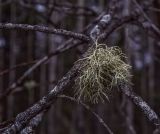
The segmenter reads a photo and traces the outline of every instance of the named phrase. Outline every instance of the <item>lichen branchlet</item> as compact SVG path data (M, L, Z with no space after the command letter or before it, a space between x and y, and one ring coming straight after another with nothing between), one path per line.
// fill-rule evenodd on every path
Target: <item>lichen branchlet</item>
M76 90L75 95L78 100L82 100L89 101L92 103L98 103L99 101L104 102L106 98L107 100L108 98L108 94L111 90L113 87L117 86L122 83L124 83L129 84L131 75L130 74L130 68L132 67L123 61L127 58L126 57L119 47L116 46L112 47L108 47L104 44L100 44L96 43L96 47L94 48L89 49L87 55L83 59L77 60L79 61L81 66L79 75L75 81L76 86Z

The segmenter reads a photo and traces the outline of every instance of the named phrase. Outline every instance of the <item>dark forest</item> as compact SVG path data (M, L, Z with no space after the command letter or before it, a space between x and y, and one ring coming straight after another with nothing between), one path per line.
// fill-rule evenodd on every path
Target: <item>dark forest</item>
M160 134L160 51L160 0L0 0L0 134Z

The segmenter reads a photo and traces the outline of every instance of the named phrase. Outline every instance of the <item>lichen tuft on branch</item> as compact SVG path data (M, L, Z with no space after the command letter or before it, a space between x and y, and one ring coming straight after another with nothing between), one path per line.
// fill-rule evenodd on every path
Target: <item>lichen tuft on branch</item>
M104 44L100 44L96 43L96 47L89 49L87 54L85 58L79 60L78 62L80 62L81 66L80 70L80 74L75 81L76 85L76 90L75 95L78 100L84 99L82 100L88 101L94 103L98 103L99 101L104 102L106 98L107 100L108 98L108 94L111 90L112 89L122 83L129 84L130 84L130 76L131 78L130 70L131 66L124 62L123 60L127 59L126 58L125 54L122 52L120 48L116 46L112 47L108 47Z

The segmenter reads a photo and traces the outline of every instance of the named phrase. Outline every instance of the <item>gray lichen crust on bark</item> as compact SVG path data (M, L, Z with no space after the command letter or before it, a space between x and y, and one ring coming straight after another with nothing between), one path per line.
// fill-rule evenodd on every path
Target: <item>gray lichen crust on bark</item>
M5 23L0 23L0 29L4 29L17 30L33 31L37 31L46 33L55 34L67 36L76 38L80 40L87 41L91 40L89 38L89 37L83 34L81 34L69 31L62 29L57 29L49 27L36 25L21 24Z
M91 30L90 35L90 36L94 42L96 41L99 36L102 32L102 29L106 27L105 26L111 21L111 15L109 14L107 14L103 16L98 24Z
M150 106L139 96L135 93L133 91L129 85L128 85L122 84L124 85L120 85L120 89L121 87L120 91L124 94L136 104L134 105L137 105L146 116L153 124L154 122L154 125L159 126L160 126L160 120L158 116L154 111L155 110L152 110Z

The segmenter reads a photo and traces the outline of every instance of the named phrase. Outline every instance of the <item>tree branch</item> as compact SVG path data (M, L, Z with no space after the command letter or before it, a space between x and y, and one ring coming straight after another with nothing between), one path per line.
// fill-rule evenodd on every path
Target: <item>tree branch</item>
M56 49L56 50L52 52L46 56L45 56L41 59L36 62L36 64L35 64L26 71L25 72L17 81L11 84L11 86L10 86L6 89L4 93L0 94L0 100L2 100L7 96L18 86L23 82L25 78L31 74L34 70L42 64L49 60L52 57L59 54L64 52L70 49L80 45L81 43L82 45L82 41L75 41L75 39L71 38L73 39L71 39L67 41ZM82 31L85 32L98 22L103 16L104 14L105 16L105 12L102 13L91 23Z
M159 35L160 38L160 30L152 21L148 16L143 10L143 9L136 0L132 0L134 3L138 8L144 17L150 24L152 28L155 32L158 36Z
M89 37L83 34L81 34L69 31L62 29L56 29L49 27L37 25L20 24L6 23L0 23L0 29L4 29L15 30L19 30L32 31L45 32L43 33L56 34L66 36L71 37L84 41L88 42L90 39Z
M49 94L45 96L38 102L31 107L27 109L27 110L23 112L18 114L15 119L14 123L3 132L8 134L12 133L16 133L21 131L28 123L29 121L41 112L48 108L52 103L54 103L58 95L60 95L63 91L71 82L78 74L80 67L81 66L79 62L72 67L72 68L58 83L49 93ZM106 22L106 26L108 23L108 21L103 21L104 23ZM102 20L106 19L102 17ZM97 28L99 28L98 26Z
M127 85L123 85L125 84L121 85L120 86L121 89L119 90L124 94L136 104L134 105L137 105L143 112L149 120L150 121L156 126L160 126L160 120L158 116L150 107L142 98L132 91L132 89Z
M50 91L48 95L43 97L41 100L25 111L17 115L17 116L13 124L7 128L4 132L9 134L12 132L14 133L19 132L37 115L41 112L48 108L52 103L54 103L58 95L60 95L63 91L71 82L78 74L80 65L78 64L79 63L75 64L71 70L60 80L55 88ZM160 122L159 118L155 112L150 108L146 102L142 100L142 98L138 96L125 85L121 86L121 92L129 97L144 113L147 117L155 126L159 126ZM113 32L111 28L111 33ZM98 38L96 37L96 35L94 39ZM114 29L115 29L114 25L113 28ZM121 26L123 24L122 22Z
M34 133L35 128L39 125L42 119L44 112L41 113L37 115L31 120L27 126L28 127L26 127L19 133L22 134L29 134Z

